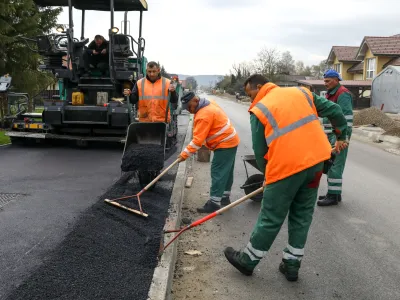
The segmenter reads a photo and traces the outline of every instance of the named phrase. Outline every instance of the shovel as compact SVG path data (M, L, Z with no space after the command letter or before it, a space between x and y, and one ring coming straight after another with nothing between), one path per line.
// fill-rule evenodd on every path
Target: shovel
M169 166L163 171L152 181L146 186L137 194L113 199L105 199L104 201L107 203L115 206L133 213L140 215L144 217L148 217L148 214L144 213L142 209L140 198L141 195L146 191L153 185L164 175L173 167L180 162L181 162L181 158L179 158L176 160ZM140 211L138 211L120 204L114 201L121 200L125 200L131 198L135 198L133 197L137 197L138 202Z
M180 229L171 230L167 230L163 232L166 233L171 233L178 232L178 234L173 237L166 245L160 253L159 256L161 256L168 246L172 244L182 233L203 223L209 220L238 205L263 191L264 187L262 187L245 196L220 209L194 222Z

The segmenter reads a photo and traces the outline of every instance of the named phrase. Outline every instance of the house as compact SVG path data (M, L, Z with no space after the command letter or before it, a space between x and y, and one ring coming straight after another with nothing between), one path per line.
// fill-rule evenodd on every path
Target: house
M331 68L337 71L341 76L343 80L363 80L360 75L360 70L362 59L357 59L356 56L358 52L359 48L358 46L332 46L331 50L327 59L327 65Z
M274 83L279 86L284 87L298 86L298 80L305 80L314 79L313 77L300 75L287 75L283 74L281 75L277 75L277 77Z
M355 58L359 60L363 60L363 80L371 80L375 78L375 76L388 66L390 65L395 66L400 66L400 34L395 35L387 37L381 37L365 36L359 48Z
M375 76L388 66L400 66L400 34L394 36L382 37L365 36L362 41L360 46L334 46L332 47L327 59L327 64L330 68L334 69L342 76L343 80L371 80L375 78Z

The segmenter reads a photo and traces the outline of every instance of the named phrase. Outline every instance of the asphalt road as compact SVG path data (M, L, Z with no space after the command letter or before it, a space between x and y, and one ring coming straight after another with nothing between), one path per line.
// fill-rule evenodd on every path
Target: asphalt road
M244 299L378 299L392 300L400 299L400 259L400 217L400 156L389 153L374 144L362 143L353 138L349 151L349 156L344 175L343 201L337 206L323 208L316 206L313 223L310 231L298 282L290 283L278 271L283 249L287 243L287 226L286 222L265 259L260 263L252 277L245 277L228 264L223 254L223 250L227 245L239 250L246 245L258 215L259 205L251 201L237 207L199 228L197 232L185 239L191 246L181 243L180 248L185 251L192 247L203 252L203 256L195 259L182 255L178 265L181 273L175 278L176 299L203 299L211 297L221 300ZM233 101L211 96L206 96L214 98L229 116L241 139L236 163L234 187L232 194L233 201L243 196L243 191L239 188L244 182L246 178L242 160L243 155L252 154L248 107ZM327 189L326 177L323 176L319 194L325 194ZM206 189L199 187L189 193L206 196ZM258 172L250 166L252 173ZM201 283L196 285L195 280Z
M106 192L106 197L121 196L116 188L109 189L121 174L120 168L122 148L79 150L71 147L28 147L10 147L0 148L0 229L0 299L53 299L106 299L111 295L117 299L128 299L133 293L122 287L121 282L129 276L140 276L142 270L146 268L146 280L142 279L145 288L151 282L152 270L145 263L136 265L131 261L122 259L123 255L135 258L141 257L131 247L135 247L134 238L143 233L139 230L134 231L134 217L122 211L104 204L100 198ZM187 117L182 117L180 121L179 131L181 136L187 130ZM125 180L122 192L134 193L128 188L138 190L137 186ZM173 173L160 184L170 190L173 183ZM167 192L155 189L155 193L162 191L162 197L168 197ZM158 247L159 241L150 241ZM176 158L173 154L167 162ZM119 281L120 286L114 282ZM143 289L142 294L147 294Z

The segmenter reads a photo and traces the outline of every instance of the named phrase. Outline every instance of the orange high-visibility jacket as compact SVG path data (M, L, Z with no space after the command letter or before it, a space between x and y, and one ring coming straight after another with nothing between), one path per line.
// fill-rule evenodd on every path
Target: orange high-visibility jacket
M298 87L282 88L274 86L251 110L265 127L265 134L266 142L269 148L267 153L264 158L268 161L265 172L265 183L268 184L281 180L331 158L331 146L322 129L318 117L311 92L307 89ZM271 82L266 85L274 85Z
M180 155L184 159L186 159L192 155L205 144L208 149L213 150L224 148L232 148L238 146L240 142L239 137L226 114L214 101L210 101L209 105L202 108L195 114L194 119L193 139Z
M166 78L162 77L152 84L146 77L141 79L137 82L138 92L138 106L139 122L165 122L166 112L167 107L168 103L168 91L170 84L170 80ZM168 111L168 117L167 122L171 121L170 120L170 111Z

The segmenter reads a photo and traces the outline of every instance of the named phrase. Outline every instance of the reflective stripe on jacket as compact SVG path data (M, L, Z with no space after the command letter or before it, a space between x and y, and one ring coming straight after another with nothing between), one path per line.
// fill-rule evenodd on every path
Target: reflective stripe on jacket
M186 159L192 155L204 145L211 150L214 150L224 148L232 148L237 146L240 142L239 137L226 114L214 101L210 101L210 104L200 109L194 116L193 135L193 139L180 155L182 158Z
M169 79L162 77L153 83L146 78L141 78L137 83L139 100L138 98L138 106L139 122L165 122L166 112L168 101L168 91L170 83ZM170 111L168 111L168 117L167 122L171 121L170 120Z
M307 89L298 87L281 88L271 83L266 84L274 86L251 110L265 127L265 138L269 149L265 157L268 162L265 172L266 176L266 183L269 184L280 180L302 171L328 159L331 157L331 147L320 125L316 109L311 92Z

